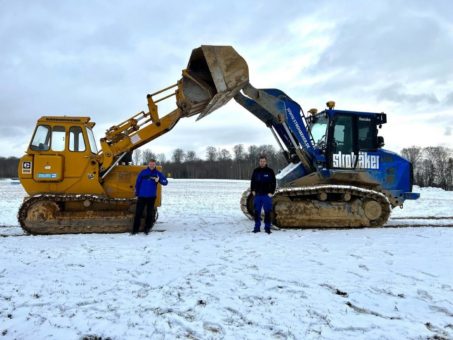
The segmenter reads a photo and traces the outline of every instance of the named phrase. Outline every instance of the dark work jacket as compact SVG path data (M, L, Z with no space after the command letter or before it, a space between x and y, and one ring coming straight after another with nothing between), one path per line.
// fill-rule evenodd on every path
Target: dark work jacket
M263 168L259 167L254 170L252 175L251 182L251 191L255 191L256 195L265 195L270 193L273 194L276 188L276 180L274 172L272 169L267 166Z
M135 187L136 196L141 197L156 197L157 189L157 184L154 178L159 176L159 183L166 186L168 182L165 176L161 172L156 169L152 170L148 167L147 167L138 174Z

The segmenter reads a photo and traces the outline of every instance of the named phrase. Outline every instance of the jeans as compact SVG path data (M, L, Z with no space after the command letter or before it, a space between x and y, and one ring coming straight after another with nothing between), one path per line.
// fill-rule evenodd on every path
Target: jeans
M272 209L272 198L270 197L266 194L267 195L255 195L254 200L255 222L255 226L254 230L257 231L261 230L260 229L261 223L261 210L264 209L265 216L264 218L265 230L270 230L271 222L271 216L270 216Z
M137 233L139 230L144 209L146 208L146 215L144 232L147 233L150 231L153 226L154 222L154 206L156 197L138 197L137 201L135 214L133 228L133 233Z

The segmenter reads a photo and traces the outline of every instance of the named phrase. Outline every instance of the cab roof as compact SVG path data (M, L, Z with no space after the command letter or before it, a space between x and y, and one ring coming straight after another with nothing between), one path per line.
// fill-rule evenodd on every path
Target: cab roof
M95 122L91 122L90 117L68 116L43 116L38 120L38 124L61 123L70 123L75 124L86 125L92 128L95 126Z
M336 115L343 115L364 116L372 117L376 118L377 125L378 124L384 124L387 122L386 118L386 114L382 112L381 113L373 112L351 111L347 110L327 109L315 114L315 116L326 114L332 117Z
M72 122L83 123L87 123L90 121L90 117L67 116L42 116L38 121L39 123L50 122Z

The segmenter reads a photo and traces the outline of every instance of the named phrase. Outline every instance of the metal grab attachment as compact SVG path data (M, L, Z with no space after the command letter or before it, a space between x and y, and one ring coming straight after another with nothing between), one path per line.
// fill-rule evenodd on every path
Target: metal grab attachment
M202 118L224 105L236 95L249 81L248 67L246 61L230 46L217 46L204 45L193 50L188 64L187 69L183 70L179 88L181 92L177 94L178 100L178 106L183 112L183 116L187 117L199 114L198 120Z

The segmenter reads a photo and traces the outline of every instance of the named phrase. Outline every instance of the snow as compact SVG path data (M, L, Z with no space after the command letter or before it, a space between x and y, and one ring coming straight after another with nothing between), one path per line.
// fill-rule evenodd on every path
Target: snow
M453 228L440 226L452 222L453 193L434 189L420 189L421 200L406 203L403 210L395 209L389 224L401 225L409 221L419 221L418 227L333 230L280 230L268 235L264 233L251 234L252 222L245 218L239 207L240 194L248 187L248 181L192 180L173 180L164 188L163 205L154 232L147 236L122 234L99 235L23 236L1 237L0 280L0 333L7 339L78 339L88 336L116 339L176 339L400 339L453 338ZM21 235L16 218L17 210L25 194L19 185L13 185L8 181L0 181L0 235ZM434 223L441 225L435 228L422 226Z

